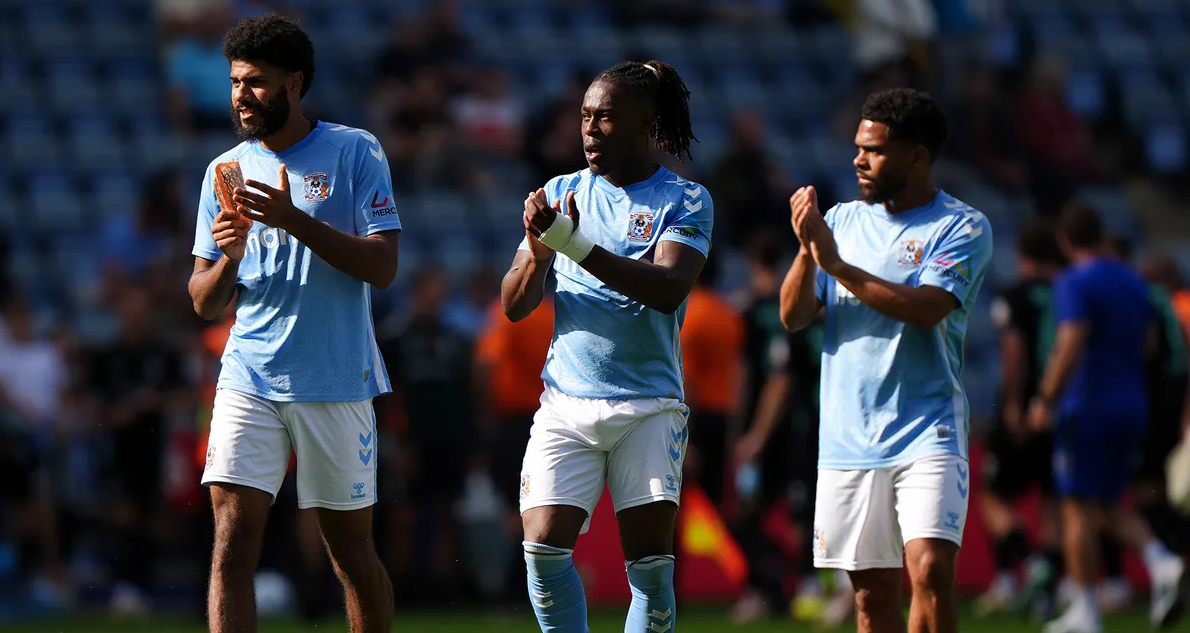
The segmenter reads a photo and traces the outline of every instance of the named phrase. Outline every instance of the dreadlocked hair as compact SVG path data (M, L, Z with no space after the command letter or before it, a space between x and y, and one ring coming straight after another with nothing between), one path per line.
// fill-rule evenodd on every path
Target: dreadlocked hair
M690 93L674 67L658 60L652 60L646 63L634 62L623 62L605 70L597 76L596 80L605 80L625 85L650 99L654 107L655 121L649 135L660 149L684 163L683 156L692 159L690 152L690 141L699 141L693 134L690 121L689 102Z

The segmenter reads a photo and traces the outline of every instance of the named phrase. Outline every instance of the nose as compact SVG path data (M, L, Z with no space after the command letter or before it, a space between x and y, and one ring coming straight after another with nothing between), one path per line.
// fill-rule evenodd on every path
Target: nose
M858 169L862 170L866 170L868 166L867 158L865 153L862 149L857 151L857 155L853 160L853 165Z
M246 84L242 83L240 85L232 87L232 100L235 102L240 104L247 103L249 100L250 91Z
M586 119L582 122L582 132L584 136L593 137L597 135L598 130L598 126L594 117Z

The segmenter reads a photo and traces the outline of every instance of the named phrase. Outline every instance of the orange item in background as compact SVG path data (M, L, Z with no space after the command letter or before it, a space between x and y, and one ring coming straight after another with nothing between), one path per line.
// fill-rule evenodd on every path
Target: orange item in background
M687 388L686 401L697 410L726 414L734 411L739 399L742 380L742 363L744 340L744 326L742 318L733 307L714 292L696 287L689 296L685 318L680 337L684 374Z

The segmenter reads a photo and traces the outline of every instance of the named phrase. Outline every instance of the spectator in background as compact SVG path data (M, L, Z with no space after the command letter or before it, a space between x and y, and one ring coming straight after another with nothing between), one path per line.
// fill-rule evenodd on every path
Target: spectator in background
M547 293L539 307L523 320L514 322L504 316L499 298L489 302L485 329L479 338L476 351L477 382L483 395L480 399L481 409L488 412L489 442L492 446L490 471L503 504L514 511L508 514L503 534L514 543L520 540L522 526L518 511L522 460L543 389L541 375L554 331L554 309L552 296L547 287ZM509 547L506 552L511 568L523 570L523 551L518 547ZM519 603L521 596L519 589L515 596L504 596Z
M472 147L493 158L508 159L518 154L521 146L521 135L524 116L521 104L509 93L507 76L500 68L490 67L477 72L470 90L457 97L452 105L453 117L461 132Z
M227 131L229 114L227 61L222 52L222 36L232 22L231 8L226 1L207 2L201 12L193 14L193 21L165 51L165 71L168 84L167 103L167 115L177 131L184 134Z
M558 174L574 173L587 167L583 154L581 134L576 133L573 113L580 110L583 98L590 81L591 72L579 71L573 74L559 98L532 114L526 126L522 144L525 151L525 157L533 171L533 182L543 183Z
M437 187L455 188L469 188L466 167L469 163L466 149L455 131L448 106L448 92L444 79L432 69L426 68L413 75L409 83L401 87L397 107L387 113L387 123L383 128L384 145L388 153L395 189L406 191Z
M1028 81L1015 106L1015 118L1017 138L1022 147L1031 172L1030 187L1038 209L1044 214L1056 214L1073 196L1079 183L1098 180L1105 174L1089 128L1067 101L1067 71L1063 61L1052 58L1041 58L1031 67Z
M922 76L930 71L931 60L930 49L937 35L937 17L930 0L855 0L854 51L856 62L866 82L889 67L902 68L908 76L911 86L920 85Z
M744 323L740 315L715 289L718 275L717 258L713 256L708 259L687 301L685 320L680 334L686 401L691 410L689 418L690 437L683 469L686 483L696 482L716 507L722 511L729 462L728 451L731 424L737 415L743 380Z
M738 247L742 245L744 236L760 230L781 228L787 223L783 193L789 189L779 166L774 163L763 144L766 137L765 123L760 114L753 112L740 112L732 119L726 150L715 172L710 188L714 192L716 203L716 238Z
M183 182L179 171L167 169L150 176L143 184L137 209L132 213L121 214L109 220L103 228L103 265L119 284L127 283L129 279L142 278L150 266L176 255L176 239L179 235L182 215Z
M466 336L449 328L442 320L442 310L447 294L447 279L439 269L422 269L414 275L410 291L412 303L409 317L400 333L382 333L380 346L394 384L400 393L408 420L406 435L412 465L408 490L419 524L429 529L404 541L420 548L415 554L425 557L415 568L415 577L395 579L406 592L446 598L454 594L461 578L459 533L453 506L462 491L467 471L466 463L472 452L474 431L472 345Z
M61 422L61 408L67 384L68 371L58 345L38 334L34 314L22 296L14 293L6 297L0 311L8 336L0 345L0 557L15 557L21 574L34 578L32 599L52 605L62 604L69 592L66 570L61 560L55 506L48 487L49 448ZM11 571L0 571L0 584L4 576Z
M792 566L790 544L800 544L796 536L787 544L774 539L767 520L777 511L797 519L801 540L809 544L812 538L813 494L817 462L817 389L820 348L816 359L805 340L822 328L817 323L800 332L788 332L780 321L779 293L783 275L781 268L788 254L772 232L757 232L750 237L747 249L749 263L751 296L742 316L746 327L745 352L748 379L743 396L745 412L742 433L734 447L734 462L739 469L735 482L742 501L737 533L749 562L748 591L733 607L732 618L741 623L763 616L784 614L788 605L785 574ZM807 547L799 554L796 569L804 575L799 592L814 583L812 561ZM794 425L794 417L799 408L811 413ZM791 492L803 488L797 507Z
M1190 291L1187 287L1180 267L1175 259L1167 255L1156 255L1146 259L1141 266L1142 276L1147 279L1164 287L1170 295L1172 308L1186 336L1190 340Z
M1009 192L1025 192L1029 184L1028 170L1022 155L1019 139L1005 131L1012 129L1012 113L998 94L995 76L987 65L979 62L969 62L964 69L957 106L953 108L951 121L952 137L950 155L970 165L999 188Z
M373 76L385 83L400 85L409 83L412 77L424 69L433 66L434 58L426 43L427 34L424 20L412 16L398 22L393 30L389 43L381 50L373 64Z
M157 327L150 293L141 286L126 286L117 296L115 308L119 321L117 338L111 344L92 352L90 383L101 405L101 424L110 442L111 456L107 511L110 540L107 550L115 584L112 597L112 608L122 612L144 612L151 607L148 593L152 587L157 527L156 522L162 502L163 460L171 416L194 403L187 376L182 373L186 365L183 353Z
M426 44L428 52L446 74L457 84L469 74L465 67L471 55L471 41L460 24L458 2L454 0L435 0L428 15Z
M444 307L443 318L448 327L463 334L472 339L478 338L489 322L489 311L493 298L497 298L500 280L491 267L481 264L469 273L464 292L450 300Z

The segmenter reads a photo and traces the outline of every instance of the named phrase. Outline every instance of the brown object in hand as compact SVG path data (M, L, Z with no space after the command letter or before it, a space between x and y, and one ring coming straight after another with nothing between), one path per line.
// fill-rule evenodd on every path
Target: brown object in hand
M237 188L244 188L244 179L238 161L230 161L215 165L215 192L220 206L223 210L239 215L236 204L233 198L233 191Z

